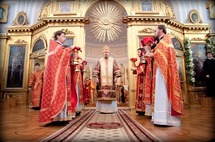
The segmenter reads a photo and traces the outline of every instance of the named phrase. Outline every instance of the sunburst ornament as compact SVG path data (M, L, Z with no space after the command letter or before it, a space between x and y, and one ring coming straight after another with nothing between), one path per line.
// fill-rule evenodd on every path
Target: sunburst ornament
M92 15L91 13L92 19L92 29L91 31L96 39L97 39L104 42L105 40L112 41L116 40L119 36L121 31L122 31L122 27L120 26L121 22L121 17L122 13L120 9L119 9L114 5L106 2L100 4L95 8L92 11Z

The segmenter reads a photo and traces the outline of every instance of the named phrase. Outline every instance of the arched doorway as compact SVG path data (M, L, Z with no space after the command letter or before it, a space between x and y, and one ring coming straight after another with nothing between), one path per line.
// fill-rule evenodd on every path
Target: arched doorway
M30 56L30 63L29 76L30 78L32 73L34 70L35 64L38 63L40 64L40 67L43 71L45 68L45 57L47 46L47 42L45 38L41 37L36 40L35 41L33 44L32 52ZM27 100L27 104L28 106L31 105L32 95L30 91L28 94Z
M45 56L45 50L47 46L47 43L45 39L41 38L37 39L39 40L35 40L37 41L33 44L32 53L30 57L31 61L32 61L31 64L32 62L31 66L32 65L30 69L30 71L33 71L34 65L36 63L40 63L41 68L44 68Z
M102 56L102 47L107 44L110 48L110 52L111 56L115 59L118 65L121 69L123 74L122 73L122 77L118 79L117 84L120 86L117 91L119 96L118 97L118 103L119 105L121 101L120 97L122 93L120 91L122 86L124 87L127 103L128 101L128 75L127 70L128 66L127 33L127 24L123 24L123 19L127 14L127 13L124 7L120 4L115 1L99 1L91 5L87 11L85 17L89 19L90 23L85 26L85 52L86 50L85 58L88 62L88 65L91 73L94 66L97 62ZM92 82L94 82L93 78L92 77Z

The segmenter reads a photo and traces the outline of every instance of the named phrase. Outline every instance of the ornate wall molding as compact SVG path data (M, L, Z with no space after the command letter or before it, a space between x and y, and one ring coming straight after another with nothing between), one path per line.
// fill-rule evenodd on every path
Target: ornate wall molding
M52 17L48 18L44 18L43 20L49 23L52 23L50 22L54 23L58 23L71 22L75 22L88 23L89 21L89 19L84 17Z
M7 33L0 33L0 39L9 39L10 38Z
M89 19L84 17L51 17L53 18L42 19L44 20L40 21L37 23L31 26L10 26L6 28L6 30L8 33L19 32L33 32L37 30L45 27L49 24L56 23L67 24L71 23L69 24L87 24L89 23Z
M166 16L127 16L123 18L123 22L125 23L136 22L150 22L150 21L154 23L155 22L164 22L168 19L170 19Z
M43 49L39 50L36 52L31 53L30 56L31 59L38 57L43 56L46 54L47 54L47 53L46 49Z
M67 29L62 29L62 31L63 31L67 34L69 34L73 36L74 36L74 33L71 31Z
M19 39L17 40L13 43L23 44L27 44L28 42L24 40Z
M39 21L39 22L31 26L31 29L34 30L40 29L42 27L46 26L48 23L45 21Z
M21 27L17 26L10 26L6 28L6 30L8 33L12 33L15 32L13 33L20 32L31 32L32 30L30 26L25 26Z
M198 37L194 38L192 38L191 41L205 41L205 39Z
M12 24L14 26L19 26L28 25L28 22L26 13L24 11L20 11L22 12L19 12Z
M145 28L139 31L137 32L140 33L154 33L155 29L151 28Z
M215 33L209 33L208 32L207 37L215 37Z
M81 10L77 7L80 7L80 1L70 0L72 1L64 0L66 1L51 0L42 10L39 16L39 20L43 20L44 18L48 18L58 16L65 16L65 15L70 16L74 16L76 17L81 15L77 13L79 12L77 11Z
M196 9L192 9L189 13L188 16L188 20L192 23L196 24L197 23L202 23L202 20L197 10Z
M175 17L174 10L173 9L166 5L165 12L165 14L171 18L172 19L176 20L176 15Z
M185 26L181 23L175 20L171 19L169 20L166 21L166 22L171 25L175 27L182 28Z
M170 34L172 37L176 37L177 38L182 42L183 40L183 36L175 32L171 31Z
M1 15L0 18L0 23L7 23L8 19L8 11L9 5L7 4L0 4Z
M209 24L198 24L192 25L194 24L190 25L192 24L184 24L184 28L194 30L209 30L209 26L210 28Z

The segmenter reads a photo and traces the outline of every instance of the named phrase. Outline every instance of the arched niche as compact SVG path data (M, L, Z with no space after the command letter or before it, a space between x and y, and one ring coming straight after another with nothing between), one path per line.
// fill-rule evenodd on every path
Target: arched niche
M47 48L47 39L46 41L45 37L41 36L39 38L34 41L32 45L33 45L32 48L30 56L30 68L29 72L30 76L32 71L33 73L35 63L39 63L42 70L43 69L44 69L45 60L45 56Z
M41 68L44 68L45 57L47 46L47 42L45 38L41 36L42 37L40 37L33 42L32 51L32 53L30 55L30 71L31 73L34 69L34 64L36 63L40 63Z
M29 63L30 63L29 68L30 66L28 74L30 79L31 76L33 71L34 71L35 64L38 63L40 64L40 67L43 71L45 68L45 56L47 48L47 41L45 37L43 36L41 36L35 40L32 45L30 56ZM28 95L27 100L27 105L31 106L31 102L32 98L31 99L32 94ZM28 83L29 81L28 79Z
M33 52L37 52L35 51L41 50L45 48L45 44L43 40L42 39L38 39L34 45L32 51Z
M46 39L43 35L41 36L34 41L32 45L31 54L31 58L33 58L37 56L43 55L44 54L45 56L45 51L47 48L47 40ZM42 53L37 53L40 52Z

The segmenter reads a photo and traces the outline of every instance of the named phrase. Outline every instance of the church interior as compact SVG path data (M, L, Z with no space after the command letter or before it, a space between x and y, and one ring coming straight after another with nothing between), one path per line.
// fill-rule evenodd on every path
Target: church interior
M32 103L31 91L28 90L31 74L34 70L35 63L39 63L42 69L45 70L47 62L48 53L51 39L54 39L54 33L59 30L65 31L67 40L64 44L66 46L75 45L81 48L82 52L78 52L78 55L88 63L84 67L84 78L88 77L92 79L92 83L96 82L92 75L93 71L97 62L102 56L102 47L107 44L110 48L110 54L115 59L119 66L122 76L118 78L116 83L117 101L118 108L123 110L132 118L156 137L158 141L174 142L181 141L209 141L214 139L214 131L215 117L214 112L215 104L215 100L210 97L206 97L206 84L202 72L203 64L207 57L206 54L210 50L215 58L215 2L212 0L203 0L199 1L189 0L43 0L22 0L18 1L14 0L2 0L0 3L0 102L1 112L0 123L1 130L0 135L2 141L40 141L51 135L57 131L65 127L61 125L52 125L44 127L38 125L39 110L31 109ZM161 24L165 25L170 36L176 54L184 107L184 114L180 116L181 122L181 126L177 127L163 127L154 125L148 116L138 115L135 111L135 98L137 85L136 84L137 76L132 73L133 63L129 60L132 58L137 58L137 49L141 47L141 39L148 36L153 37L155 28ZM90 109L95 108L96 102L96 94L92 90L89 104L85 105L79 117L83 116ZM121 93L120 86L124 87L125 102L122 102L120 95ZM15 69L18 65L18 78L13 78Z

